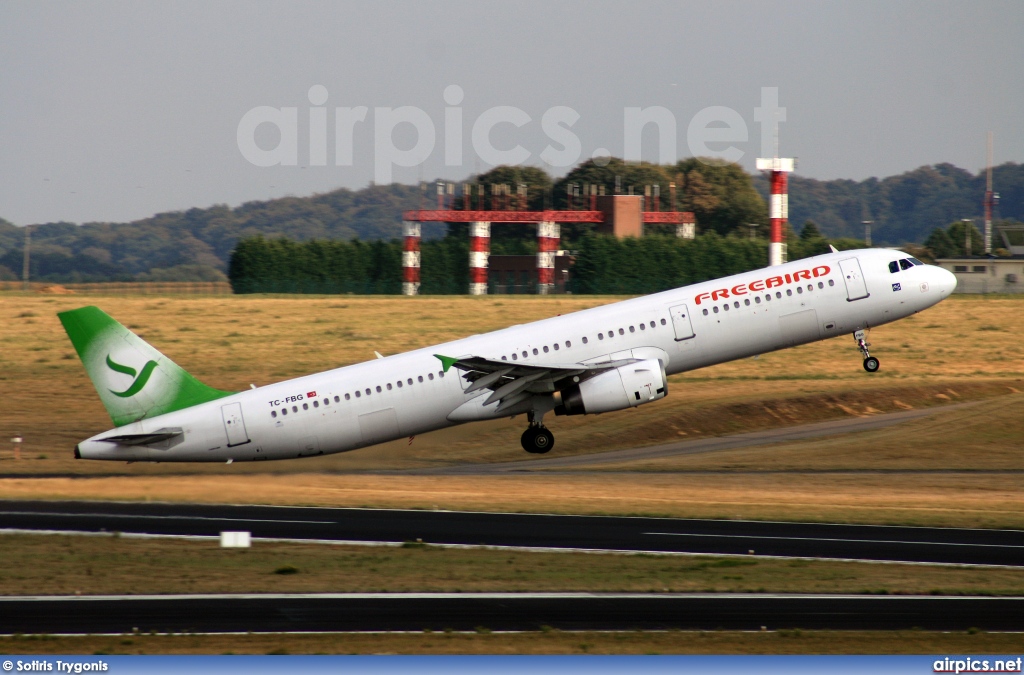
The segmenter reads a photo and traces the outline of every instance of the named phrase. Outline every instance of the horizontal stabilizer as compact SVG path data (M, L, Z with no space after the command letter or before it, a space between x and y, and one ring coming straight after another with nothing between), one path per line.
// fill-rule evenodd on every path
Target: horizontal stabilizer
M149 433L121 434L96 439L94 440L132 446L141 445L150 445L158 443L183 435L183 430L180 428L163 428Z

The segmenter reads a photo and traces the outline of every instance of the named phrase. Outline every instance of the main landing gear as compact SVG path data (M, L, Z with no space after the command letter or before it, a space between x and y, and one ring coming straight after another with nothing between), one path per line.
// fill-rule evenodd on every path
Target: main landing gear
M542 419L538 419L534 412L528 412L529 426L524 432L521 438L521 442L523 449L532 454L544 454L552 449L554 442L554 436L542 423Z
M879 370L880 364L877 358L870 356L869 349L869 344L866 340L865 332L862 330L857 330L853 336L857 343L859 349L864 356L863 367L868 373L873 373Z

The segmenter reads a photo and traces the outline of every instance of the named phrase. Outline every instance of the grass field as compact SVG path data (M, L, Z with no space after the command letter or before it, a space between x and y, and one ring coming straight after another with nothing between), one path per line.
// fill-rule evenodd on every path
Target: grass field
M1019 654L1022 635L1013 633L896 631L886 632L854 631L810 631L794 630L755 632L716 631L616 632L562 632L490 633L484 627L476 634L446 632L395 634L352 633L342 634L165 635L77 636L0 636L0 652L7 654L443 654L907 654Z
M1024 569L910 565L756 558L659 555L625 555L445 548L412 543L397 547L324 545L257 541L251 549L221 549L218 542L118 537L7 535L0 538L0 595L31 595L45 587L47 594L85 594L260 593L271 589L279 593L336 592L728 592L972 595L1024 595Z
M107 499L497 510L1007 527L1024 528L1024 416L1017 414L1024 400L1024 298L955 297L920 315L873 331L870 339L883 371L868 376L848 336L672 377L668 399L630 411L593 417L548 420L558 439L554 455L583 453L914 408L935 408L932 416L874 432L558 473L548 471L486 476L387 475L391 472L478 462L519 461L522 418L470 425L350 453L307 460L224 466L90 463L71 459L73 444L111 425L55 316L57 311L96 303L192 373L214 387L237 390L388 354L609 302L616 298L576 297L161 297L51 296L0 294L0 371L7 397L0 409L0 439L19 433L25 437L24 459L16 463L0 444L0 498ZM740 559L554 554L426 548L368 548L258 543L249 551L222 551L212 543L130 539L6 535L0 544L0 593L60 593L300 590L769 590L781 592L1023 593L1022 573L1014 570ZM551 633L478 634L0 637L0 651L11 653L863 653L1018 652L1021 635L907 632L769 632ZM968 400L977 405L953 410L942 406ZM298 569L296 574L274 574L284 565Z
M518 442L522 419L475 424L335 456L284 462L224 465L117 464L73 461L70 450L78 440L108 428L109 421L54 314L87 303L101 306L201 379L220 388L239 389L372 358L374 349L387 354L613 301L598 297L432 297L406 298L326 297L89 297L6 294L0 297L6 321L0 325L0 376L8 385L7 401L0 411L2 436L25 435L24 461L0 452L0 497L99 498L354 505L800 519L1024 527L1024 498L1019 491L1024 421L1014 412L1024 380L1024 298L955 297L922 314L872 331L873 352L884 362L880 374L864 374L851 339L841 338L672 377L667 400L607 416L550 420L559 441L553 454L566 455L919 407L935 407L937 416L882 431L833 439L639 463L568 475L463 477L366 475L360 473L525 459ZM978 407L945 413L943 403L981 400Z

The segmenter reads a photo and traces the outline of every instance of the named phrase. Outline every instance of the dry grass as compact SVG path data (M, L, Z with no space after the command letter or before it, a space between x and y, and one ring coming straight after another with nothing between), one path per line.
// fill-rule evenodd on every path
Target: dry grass
M642 475L633 471L872 469L1019 469L1020 422L1012 415L1012 402L946 420L917 422L909 447L895 430L865 437L725 453L629 468L630 474L554 476L435 477L344 475L348 472L441 465L456 462L521 460L518 419L471 425L419 437L411 447L403 441L331 457L247 465L128 465L74 462L69 451L78 440L108 428L109 422L54 313L94 301L197 376L218 388L238 389L370 358L373 350L392 353L604 303L612 299L587 297L416 298L314 297L120 297L93 299L10 295L1 298L0 369L10 391L0 412L0 435L18 432L26 436L25 462L0 461L0 472L64 475L68 477L1 479L0 498L140 499L453 508L918 523L1016 527L1024 525L1024 502L1016 475L755 475ZM921 315L873 331L870 341L885 365L877 375L863 373L851 339L842 338L673 377L667 401L601 417L550 420L559 440L554 454L571 454L971 399L1024 390L1024 351L1017 337L1024 331L1024 298L955 297Z
M948 633L917 631L776 631L754 633L729 631L605 632L565 632L554 630L545 632L464 634L460 633L365 634L359 633L298 635L294 634L210 635L36 636L0 637L0 653L9 654L423 654L854 654L1019 654L1022 635L1010 633Z
M417 545L400 547L334 546L311 544L256 542L251 550L221 549L217 542L100 537L29 535L4 535L0 552L0 595L240 593L401 592L686 592L860 593L1024 596L1024 569L1008 569L718 557L635 555L606 555L443 548ZM285 567L297 570L287 574L276 573Z

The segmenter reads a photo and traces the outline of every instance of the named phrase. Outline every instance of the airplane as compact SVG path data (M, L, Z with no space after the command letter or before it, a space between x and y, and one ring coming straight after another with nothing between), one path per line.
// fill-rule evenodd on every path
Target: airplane
M893 249L838 250L830 253L444 343L239 392L222 391L205 385L97 307L81 307L58 315L116 428L78 443L73 456L81 459L165 462L225 462L298 458L344 452L465 423L526 414L527 424L520 445L529 453L542 454L553 449L554 435L544 424L544 416L603 414L654 402L667 396L670 375L852 333L867 373L879 371L879 360L870 353L865 331L925 310L949 296L957 286L954 274Z

